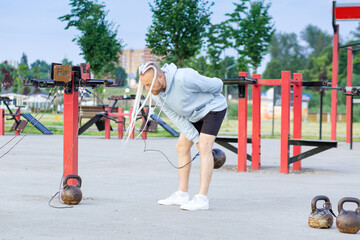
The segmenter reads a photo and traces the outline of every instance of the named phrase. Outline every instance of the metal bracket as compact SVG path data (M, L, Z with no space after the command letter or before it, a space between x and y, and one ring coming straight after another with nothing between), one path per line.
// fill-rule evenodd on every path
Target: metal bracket
M337 146L337 142L335 141L314 140L290 139L289 142L289 146L291 145L310 146L315 146L316 148L311 149L307 151L294 156L289 158L288 164L290 165L291 164L314 155L332 148L336 148Z
M237 143L238 141L238 137L236 136L218 136L217 138L216 136L215 142L225 148L231 151L236 154L239 152L237 152L238 148L230 144L230 142L233 143ZM247 160L252 161L252 156L249 154L247 154ZM252 143L252 139L251 138L247 138L247 143Z

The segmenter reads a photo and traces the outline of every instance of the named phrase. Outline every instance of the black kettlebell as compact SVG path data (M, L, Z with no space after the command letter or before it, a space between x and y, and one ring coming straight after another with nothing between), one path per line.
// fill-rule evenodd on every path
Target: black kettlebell
M331 212L332 206L328 197L323 195L318 195L320 196L316 196L312 199L311 206L312 211L308 219L308 223L310 227L317 228L330 228L333 224L333 216ZM325 207L318 209L316 205L318 201L323 200L324 200L325 202L323 206Z
M82 199L82 193L80 188L81 188L82 181L79 175L73 174L65 176L65 177L63 181L63 187L61 193L61 198L64 203L70 205L75 205L79 203ZM68 185L67 183L69 179L76 179L77 181L77 185Z
M356 198L349 197L345 197L340 200L338 204L338 208L339 214L336 221L336 225L340 232L345 233L349 233L353 234L357 233L360 229L360 200ZM351 202L356 203L358 207L355 211L345 210L343 208L343 204L346 202Z
M221 168L224 164L226 160L226 156L224 152L222 150L215 148L212 151L214 159L214 169L216 169Z

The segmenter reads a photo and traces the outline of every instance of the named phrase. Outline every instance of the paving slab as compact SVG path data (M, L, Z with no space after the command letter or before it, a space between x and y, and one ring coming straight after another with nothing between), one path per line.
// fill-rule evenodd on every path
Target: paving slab
M343 196L360 198L359 190L360 170L360 143L354 143L354 149L349 151L349 145L340 141L338 148L329 150L302 161L303 171L280 174L280 139L263 139L261 144L262 148L262 169L257 171L236 172L237 155L226 150L227 162L222 168L214 171L209 195L210 203L210 211L183 211L179 207L158 205L157 200L166 197L177 189L177 172L159 152L150 151L144 152L144 140L130 140L124 152L121 151L121 140L114 138L106 140L101 136L79 136L79 174L83 181L83 201L72 208L56 209L49 206L48 201L58 191L62 172L62 157L63 139L61 135L28 135L11 151L0 159L0 180L2 184L0 191L0 239L242 239L359 239L359 233L353 235L340 233L334 224L332 228L324 230L309 228L307 221L310 211L311 199L317 195L325 195L329 197L337 214L337 203ZM175 165L177 161L175 146L177 138L151 138L146 141L148 149L161 150ZM192 165L189 193L194 196L199 189L200 160L196 159ZM0 157L21 138L17 137L0 151ZM0 136L0 146L12 139L12 135ZM51 204L61 206L56 197ZM349 204L344 207L351 210L355 205ZM192 151L193 156L197 152L194 147Z

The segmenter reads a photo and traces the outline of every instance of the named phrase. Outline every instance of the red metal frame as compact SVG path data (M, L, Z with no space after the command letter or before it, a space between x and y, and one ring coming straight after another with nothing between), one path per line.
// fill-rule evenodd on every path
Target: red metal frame
M129 112L130 113L124 113L124 109L122 108L118 108L118 113L112 113L110 112L110 108L106 108L105 111L107 111L109 117L117 117L119 121L118 126L118 139L123 139L123 130L124 126L125 116L127 116L130 118L129 122L131 122L131 115L133 110L132 107ZM110 139L110 119L106 118L105 119L105 139ZM132 133L130 135L130 139L134 139L135 134L135 130L133 129ZM142 139L146 139L147 137L147 132L142 132ZM142 121L144 124L145 119L143 116ZM147 112L147 109L144 109L145 113Z
M63 160L64 176L71 174L78 174L78 113L78 92L74 88L74 83L72 86L72 93L68 94L64 93L64 110L63 143L64 149L63 154ZM76 180L69 180L69 184L76 184ZM72 72L72 83L73 83L74 79L74 72Z
M105 123L105 139L110 139L111 126L110 125L110 119L105 117L104 119ZM105 111L109 113L110 112L110 108L105 108Z
M19 107L18 110L17 109L15 119L19 122L21 119L21 110ZM20 131L16 130L15 131L15 135L20 135Z
M130 114L129 117L129 125L131 123L132 119L132 117L133 109L130 109L129 114ZM130 138L128 139L134 139L134 135L135 135L133 130L130 134Z
M356 6L356 4L352 3L353 6L345 5L341 5L341 4L335 7L335 19L340 20L353 20L360 19L360 6Z
M144 131L142 133L142 139L147 139L147 133L148 132ZM145 117L143 115L142 120L143 125L146 121ZM144 113L146 114L147 113L147 109L144 109Z
M336 30L334 33L333 42L333 60L332 79L332 87L337 87L338 79L338 55L339 31L339 27L340 26L336 25L334 26ZM331 140L336 140L336 134L337 114L337 90L332 90L331 101Z
M350 144L351 132L351 96L346 96L346 142ZM353 54L352 47L349 47L347 51L347 86L352 86L353 65Z
M261 74L254 74L253 78L258 79L258 84L253 84L252 99L253 103L252 108L252 169L255 170L260 169L261 157L261 90L261 85L270 86L281 85L281 152L280 173L289 173L289 166L288 164L290 155L289 150L290 126L290 113L291 86L294 86L294 106L293 110L294 116L293 126L294 130L293 137L300 140L302 136L302 73L295 73L293 79L291 79L291 71L282 71L281 75L281 79L261 79ZM247 100L248 90L247 85L244 85L245 89L245 98L239 98L238 104L238 171L246 171L246 167L247 155L246 151L247 135ZM293 163L293 171L301 170L301 161ZM293 154L297 155L301 153L301 146L293 146ZM239 76L249 77L246 72L240 72Z
M123 135L124 123L125 119L123 115L124 111L124 109L122 108L118 108L118 122L119 120L118 127L118 139L123 139Z
M260 84L254 84L252 87L252 170L256 170L260 169L261 157L261 88ZM261 75L259 74L253 74L253 78L258 80L258 82L261 78Z
M248 88L247 84L244 84L245 92L245 96L242 98L239 97L238 102L238 156L238 171L246 171L247 167L246 162L247 164L247 104L248 92ZM248 78L248 73L246 72L239 72L239 77L244 76L242 77Z
M288 163L289 155L289 145L290 123L290 79L291 75L290 71L282 71L281 76L281 83L282 81L281 88L281 141L280 152L281 150L280 157L280 172L283 173L289 173Z
M4 135L5 131L5 119L4 115L5 113L4 109L1 108L0 111L0 135Z
M293 78L296 82L297 83L293 85L293 138L296 139L301 139L302 137L302 74L300 73L293 73ZM301 153L301 146L299 145L294 145L293 148L293 156L297 155ZM298 162L293 163L293 170L296 171L301 170L301 161L296 161Z

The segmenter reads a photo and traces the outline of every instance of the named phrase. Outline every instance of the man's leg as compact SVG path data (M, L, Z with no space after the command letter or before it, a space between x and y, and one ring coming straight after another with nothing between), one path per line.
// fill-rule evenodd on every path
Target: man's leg
M199 140L199 141L197 145L200 152L201 160L200 181L200 189L199 194L206 196L207 196L212 175L214 164L214 160L212 152L213 145L215 140L216 136L211 135L203 133L200 133Z
M184 192L188 192L189 174L190 176L191 163L189 163L191 160L191 153L190 151L192 144L193 146L193 142L188 140L183 134L180 134L176 147L178 155L178 167L185 166L183 165L187 164L185 167L178 169L179 185L179 189L177 190Z
M165 199L159 200L158 203L162 205L180 205L188 203L189 201L188 187L190 170L191 166L191 155L190 150L193 142L188 140L183 134L181 134L178 141L176 148L178 153L178 167L185 166L178 170L179 182L179 186L178 191L174 192L171 196Z

